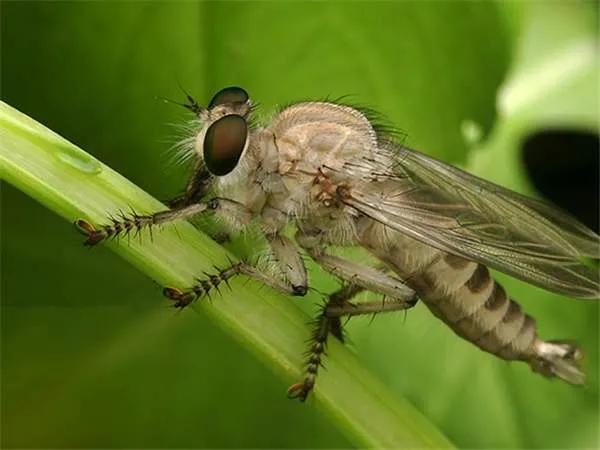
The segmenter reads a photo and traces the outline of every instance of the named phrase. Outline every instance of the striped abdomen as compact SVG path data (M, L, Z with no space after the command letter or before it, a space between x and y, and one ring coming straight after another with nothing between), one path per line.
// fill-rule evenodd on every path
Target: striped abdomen
M508 297L503 287L492 278L487 267L449 254L444 255L440 254L437 261L420 274L416 274L410 283L419 293L424 302L434 314L446 323L459 335L486 351L508 360L529 360L535 354L536 328L534 319L523 312L520 306Z
M535 320L523 312L520 306L509 297L503 287L493 279L487 267L454 255L448 254L397 233L389 235L394 244L382 251L377 228L369 228L363 235L363 244L401 276L433 313L448 325L457 334L485 351L507 360L520 360L528 362L534 370L548 376L557 376L571 383L580 384L584 382L584 376L577 364L581 354L576 346L565 342L541 340L537 335Z

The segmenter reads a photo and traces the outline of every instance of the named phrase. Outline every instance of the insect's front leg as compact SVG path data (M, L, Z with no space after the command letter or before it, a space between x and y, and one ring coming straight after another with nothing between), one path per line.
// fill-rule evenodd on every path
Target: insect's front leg
M148 215L140 215L134 212L129 215L121 214L118 219L110 217L110 223L97 228L93 225L83 219L78 219L75 223L79 230L87 235L87 239L83 244L87 246L93 246L106 239L128 234L132 232L139 232L146 227L151 230L153 226L164 224L196 215L208 210L213 210L217 208L219 203L214 199L207 202L201 202L188 205L180 208L167 210Z
M185 190L181 195L166 202L170 209L176 209L184 207L197 202L208 193L213 176L208 171L201 160L197 160L195 164L193 172L186 186Z

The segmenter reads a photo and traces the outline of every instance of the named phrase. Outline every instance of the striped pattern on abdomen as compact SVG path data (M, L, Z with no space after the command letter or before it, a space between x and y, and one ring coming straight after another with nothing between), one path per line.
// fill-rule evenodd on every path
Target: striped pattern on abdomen
M493 279L487 267L450 254L440 254L435 262L421 273L416 274L407 281L420 295L423 301L433 313L447 324L459 335L486 351L508 360L529 360L535 351L534 344L537 337L534 319L524 313L519 305L508 297L503 287Z
M383 232L381 225L370 223L361 230L361 243L395 272L415 291L430 310L457 334L485 351L507 360L525 360L533 370L549 377L558 377L572 384L581 384L585 382L585 377L579 366L581 351L571 342L542 340L537 336L535 320L524 312L516 302L510 299L503 287L493 279L487 267L478 263L439 250L396 232ZM388 239L382 241L382 235Z

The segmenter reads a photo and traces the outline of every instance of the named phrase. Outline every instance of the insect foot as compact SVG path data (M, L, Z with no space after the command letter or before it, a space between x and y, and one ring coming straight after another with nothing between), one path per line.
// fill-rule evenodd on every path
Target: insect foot
M75 221L75 225L78 230L88 237L84 244L86 246L93 246L108 238L114 238L123 235L128 235L133 229L138 233L142 228L153 225L154 221L152 216L142 216L134 213L130 216L125 216L123 213L118 220L114 218L110 217L111 224L102 226L97 229L90 223L83 219L79 219Z
M324 367L322 359L325 354L325 347L330 329L330 323L331 319L325 314L325 307L314 323L315 327L310 342L310 347L306 355L306 372L304 380L289 387L287 391L288 398L293 399L298 399L304 402L314 387L319 367Z
M210 297L210 293L213 289L219 293L219 285L224 282L228 285L228 280L232 277L241 273L243 269L244 263L235 263L228 268L223 270L215 267L217 274L211 274L205 273L205 278L196 278L196 283L188 289L184 290L172 287L165 287L162 292L166 297L173 301L173 307L181 309L184 308L203 296Z
M314 380L310 381L310 382L305 379L303 382L293 384L293 385L288 388L287 393L289 399L298 399L303 403L312 389L314 385Z
M325 341L318 340L320 341L314 341L308 354L306 362L306 372L304 380L302 382L296 383L289 387L287 391L288 398L293 399L298 399L303 402L304 402L314 387L319 366L323 366L322 359L322 355L324 354L325 346Z
M85 246L91 246L95 245L107 237L107 234L102 229L98 230L90 223L83 219L79 219L75 221L76 228L83 234L87 236L87 239L84 243Z
M193 290L191 291L185 292L177 288L169 287L165 287L163 290L163 294L168 298L173 301L173 307L175 308L182 309L190 304L198 298L197 294Z

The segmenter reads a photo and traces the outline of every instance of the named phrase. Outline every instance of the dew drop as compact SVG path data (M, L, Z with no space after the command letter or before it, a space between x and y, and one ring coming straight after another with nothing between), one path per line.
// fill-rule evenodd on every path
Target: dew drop
M31 123L26 122L24 125L17 125L14 123L0 119L0 126L11 129L11 131L44 150L52 149L52 153L62 162L82 172L89 174L99 174L102 170L102 165L96 159L77 148L60 136L37 123L27 118Z
M56 149L56 155L61 161L74 168L88 174L99 174L102 170L102 166L96 159L80 151L69 146L61 146Z

